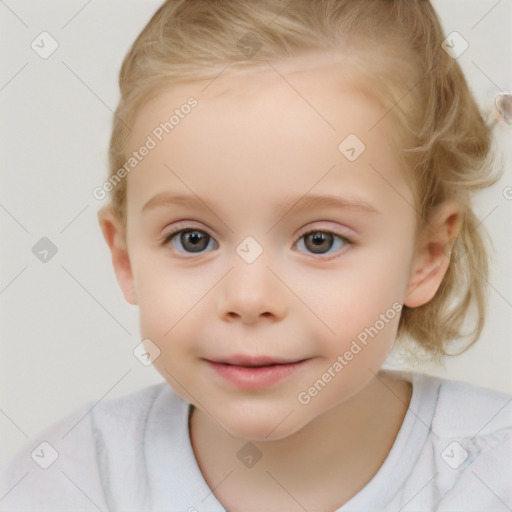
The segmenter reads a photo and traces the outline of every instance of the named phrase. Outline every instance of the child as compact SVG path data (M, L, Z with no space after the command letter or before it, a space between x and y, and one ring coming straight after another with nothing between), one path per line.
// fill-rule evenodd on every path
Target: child
M392 348L405 339L412 354L427 353L439 361L465 333L469 344L477 340L483 326L487 256L479 222L471 208L471 193L493 183L490 129L482 118L455 58L443 47L444 36L432 6L425 0L298 1L244 0L203 1L171 0L163 4L137 39L120 69L121 100L115 115L110 151L110 179L95 193L112 192L112 204L101 209L99 219L125 299L140 308L141 359L154 365L167 382L125 396L87 405L40 434L5 467L2 479L0 510L88 511L397 511L512 510L512 397L498 392L415 373L389 371L382 368ZM475 318L472 332L462 330Z

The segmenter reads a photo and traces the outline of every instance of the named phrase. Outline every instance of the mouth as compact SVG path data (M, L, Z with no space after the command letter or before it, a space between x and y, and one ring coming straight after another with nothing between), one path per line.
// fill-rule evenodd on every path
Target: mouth
M208 365L221 380L225 384L240 389L251 390L264 389L272 386L296 372L300 368L305 365L308 359L290 360L268 357L232 356L228 358L213 360L205 360Z
M303 360L288 360L263 356L257 357L236 355L223 359L213 359L209 362L234 366L250 368L255 368L272 366L292 364L302 361Z

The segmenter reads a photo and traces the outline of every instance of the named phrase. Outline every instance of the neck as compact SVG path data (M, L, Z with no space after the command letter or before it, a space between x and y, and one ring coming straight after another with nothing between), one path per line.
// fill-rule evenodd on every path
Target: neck
M291 495L308 509L318 509L319 499L323 499L326 504L324 510L335 510L363 488L376 473L386 458L402 424L411 396L411 384L382 372L372 379L365 388L353 397L316 418L299 431L283 439L261 442L251 442L253 450L261 454L261 460L249 470L232 457L248 442L228 434L204 412L195 408L190 419L190 433L192 445L199 465L207 483L222 504L229 507L230 511L247 510L247 496L254 496L254 510L261 510L258 498L265 497L264 508L271 511L269 496L275 496L276 511L280 505L291 511ZM245 506L236 496L245 496ZM325 489L332 489L332 497ZM226 479L221 488L218 483Z

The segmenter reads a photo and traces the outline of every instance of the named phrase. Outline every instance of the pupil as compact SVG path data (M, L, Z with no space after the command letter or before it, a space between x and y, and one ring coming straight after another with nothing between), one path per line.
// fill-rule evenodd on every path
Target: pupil
M321 232L316 232L311 234L307 237L312 243L312 247L309 249L313 251L311 252L320 253L326 251L330 249L332 245L332 236Z
M182 233L182 242L183 246L189 250L191 249L194 252L198 252L204 249L208 245L203 242L207 240L207 236L197 231L190 231Z

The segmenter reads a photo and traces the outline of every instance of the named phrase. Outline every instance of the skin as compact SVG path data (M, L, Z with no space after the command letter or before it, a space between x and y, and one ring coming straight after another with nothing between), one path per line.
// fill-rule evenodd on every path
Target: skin
M150 339L162 351L153 364L175 391L195 406L190 422L191 443L203 475L219 501L230 511L335 510L361 490L381 467L400 429L411 395L410 384L380 370L395 341L399 317L398 313L307 405L297 401L298 393L308 389L350 346L357 335L397 303L417 308L433 298L450 263L442 250L460 230L460 208L452 201L441 204L424 230L416 233L412 191L408 187L392 140L393 126L381 106L352 89L345 78L356 72L322 54L277 61L266 70L222 75L212 82L194 82L171 87L144 105L133 127L129 151L138 148L157 125L192 95L199 105L128 175L126 231L108 206L99 211L100 224L112 254L114 269L127 302L139 306L141 337ZM296 372L265 390L239 390L214 373L205 360L236 354L263 355L290 360L309 359ZM281 203L313 193L366 201L379 212L368 216L354 210L321 206L295 213ZM145 203L163 191L200 196L207 207L164 204L142 213ZM207 234L203 252L183 252L191 246L180 235L163 244L172 227L195 228ZM352 243L336 237L318 255L302 235L311 229L347 237ZM339 143L352 132L366 144L366 150L352 163L338 149ZM249 235L264 249L252 264L242 260L235 248ZM251 469L241 464L236 454L249 440L263 456Z

